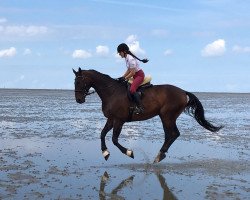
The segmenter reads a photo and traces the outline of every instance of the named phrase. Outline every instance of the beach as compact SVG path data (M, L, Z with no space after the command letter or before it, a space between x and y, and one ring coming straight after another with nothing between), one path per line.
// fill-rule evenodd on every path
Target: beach
M170 148L165 159L160 163L152 164L164 141L164 133L159 116L146 121L125 123L119 141L126 147L133 150L136 158L132 159L120 152L112 143L112 132L107 133L106 142L111 155L107 161L103 158L101 150L100 133L105 124L106 120L102 113L100 98L95 94L88 96L84 104L76 104L73 90L36 90L0 89L0 199L198 199L249 199L250 185L250 115L250 94L226 93L195 93L204 106L206 117L215 124L225 126L219 133L212 133L204 129L192 118L184 113L178 118L177 123L181 135Z

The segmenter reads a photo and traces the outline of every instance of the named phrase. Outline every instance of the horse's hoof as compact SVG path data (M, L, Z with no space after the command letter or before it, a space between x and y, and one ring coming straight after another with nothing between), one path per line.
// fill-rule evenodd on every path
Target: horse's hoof
M132 150L127 150L126 153L126 155L134 159L134 155Z
M108 150L104 150L102 153L106 161L107 161L110 155L109 151Z
M164 159L166 157L165 153L159 152L157 156L154 161L154 163L157 163Z

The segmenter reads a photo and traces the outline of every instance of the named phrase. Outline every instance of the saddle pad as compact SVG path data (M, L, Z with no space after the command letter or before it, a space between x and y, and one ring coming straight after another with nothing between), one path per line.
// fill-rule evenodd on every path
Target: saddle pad
M153 78L149 75L147 76L145 76L143 81L140 85L140 86L150 82L152 79ZM128 82L131 84L132 84L133 80L133 78L130 78Z

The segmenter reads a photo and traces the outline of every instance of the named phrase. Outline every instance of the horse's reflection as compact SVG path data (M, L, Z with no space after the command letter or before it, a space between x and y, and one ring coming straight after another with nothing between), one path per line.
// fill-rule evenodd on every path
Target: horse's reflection
M99 194L99 199L102 200L106 200L106 198L113 199L125 199L125 198L117 194L120 191L128 186L132 185L133 183L134 175L131 176L121 181L119 185L112 190L111 193L106 193L105 190L106 185L109 179L109 174L105 171L102 177L101 178ZM158 179L163 190L163 200L175 200L177 199L173 193L171 192L166 183L165 179L161 174L159 170L155 170L154 172ZM149 175L148 173L147 175Z
M118 195L117 193L127 186L132 184L134 176L131 176L126 179L121 181L119 185L113 189L111 193L106 193L104 190L107 182L109 178L109 176L106 170L101 178L100 186L99 197L100 200L104 200L107 198L105 197L110 197L112 199L124 199L123 197Z

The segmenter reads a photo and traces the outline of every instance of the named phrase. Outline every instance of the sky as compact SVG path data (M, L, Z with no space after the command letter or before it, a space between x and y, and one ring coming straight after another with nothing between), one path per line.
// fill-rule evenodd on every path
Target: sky
M119 44L125 42L138 57L150 59L148 63L139 63L146 75L152 75L152 84L171 84L192 92L250 92L250 1L246 0L160 0L154 1L148 0L50 0L0 0L0 88L56 89L74 89L74 75L71 68L94 69L115 78L120 77L126 70L125 61L117 55L116 49Z

